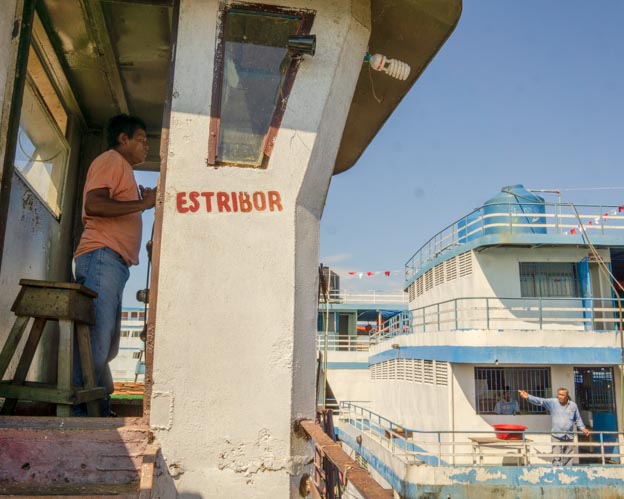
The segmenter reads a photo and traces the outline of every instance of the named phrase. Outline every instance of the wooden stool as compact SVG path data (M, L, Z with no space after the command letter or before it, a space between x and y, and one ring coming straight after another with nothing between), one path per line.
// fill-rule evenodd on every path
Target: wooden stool
M72 404L87 403L89 416L98 416L100 411L97 400L106 398L106 388L96 386L91 347L89 327L94 321L94 313L92 299L97 297L97 293L79 284L22 279L19 283L22 287L11 309L17 317L0 355L0 380L4 375L15 353L30 317L35 319L14 375L13 380L0 382L0 397L6 397L0 414L12 414L18 400L42 401L56 403L56 416L70 416ZM59 337L57 379L56 385L25 382L26 377L47 320L56 320L59 324ZM74 324L77 336L84 387L72 387L72 373L74 338Z

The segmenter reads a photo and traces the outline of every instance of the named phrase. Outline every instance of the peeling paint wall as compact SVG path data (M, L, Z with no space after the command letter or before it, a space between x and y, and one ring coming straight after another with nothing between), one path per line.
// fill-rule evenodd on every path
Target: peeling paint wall
M156 319L153 398L150 419L179 493L201 493L203 497L261 497L274 498L296 496L302 471L309 467L312 454L309 443L291 433L294 420L315 415L315 364L316 294L319 245L319 223L341 134L369 39L368 2L332 2L328 0L268 3L293 8L314 9L317 13L311 32L318 36L316 56L304 58L295 81L267 170L206 167L216 23L218 2L183 0L181 6L164 205ZM274 191L280 194L282 210L244 213L179 213L176 209L176 194L182 191L263 192Z
M58 223L18 174L14 174L12 184L8 217L7 230L0 274L0 344L3 344L15 320L15 316L10 310L20 288L19 280L23 278L36 279L46 279L48 275L48 263L51 247L58 238ZM9 374L17 364L14 359L13 365L9 369Z
M602 465L558 467L534 465L530 466L433 466L418 464L406 464L399 456L393 455L388 448L348 425L339 424L339 435L349 454L351 449L358 453L368 462L368 466L384 478L401 497L408 498L422 497L464 499L474 498L511 499L520 497L524 499L553 498L615 499L624 496L624 474L622 465ZM362 435L362 445L356 442L357 435Z

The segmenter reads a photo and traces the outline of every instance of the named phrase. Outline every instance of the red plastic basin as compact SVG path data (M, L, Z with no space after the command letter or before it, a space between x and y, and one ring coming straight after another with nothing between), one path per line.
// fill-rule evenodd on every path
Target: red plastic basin
M522 440L523 432L528 429L525 425L505 424L494 424L493 427L496 433L496 438L503 440Z

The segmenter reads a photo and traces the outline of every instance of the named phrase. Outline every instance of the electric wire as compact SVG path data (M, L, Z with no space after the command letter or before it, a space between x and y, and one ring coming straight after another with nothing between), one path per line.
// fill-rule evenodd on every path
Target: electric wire
M615 278L596 250L587 233L581 219L578 211L574 203L568 203L573 209L579 224L579 226L587 245L595 259L599 267L608 277L607 281L616 298L618 306L619 322L619 329L621 356L620 365L620 379L621 399L624 399L624 317L621 296L614 284L615 282L622 292L624 288Z

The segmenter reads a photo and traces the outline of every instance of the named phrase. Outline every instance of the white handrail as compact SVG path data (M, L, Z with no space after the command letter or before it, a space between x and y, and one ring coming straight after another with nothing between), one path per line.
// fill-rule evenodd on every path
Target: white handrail
M534 235L540 237L544 235L559 235L569 237L580 237L582 231L579 225L579 218L585 231L590 235L611 236L624 237L624 206L606 205L575 205L579 213L578 219L570 203L521 203L497 203L480 207L446 227L423 244L405 264L406 280L409 280L425 266L443 252L490 234L502 233ZM517 212L520 205L526 212ZM543 209L543 214L537 211Z
M412 333L474 329L521 330L551 330L556 329L598 331L617 331L621 329L622 319L617 299L610 297L588 298L577 297L571 298L516 298L494 297L468 297L443 301L402 313L384 322L380 328L371 329L371 344L376 344L388 338Z
M393 454L407 464L414 463L424 463L435 466L443 466L457 464L467 465L492 466L500 465L508 452L513 451L520 465L538 464L545 465L552 464L553 459L558 457L580 459L601 464L615 464L624 457L621 451L624 441L624 432L610 431L596 431L591 434L593 441L582 442L577 440L568 442L551 441L551 432L543 432L509 431L505 433L518 435L517 439L506 439L496 438L496 431L423 431L406 428L370 410L344 400L340 405L339 417L341 424L347 424L381 444L390 449ZM557 448L563 446L573 448L573 453L560 453Z

